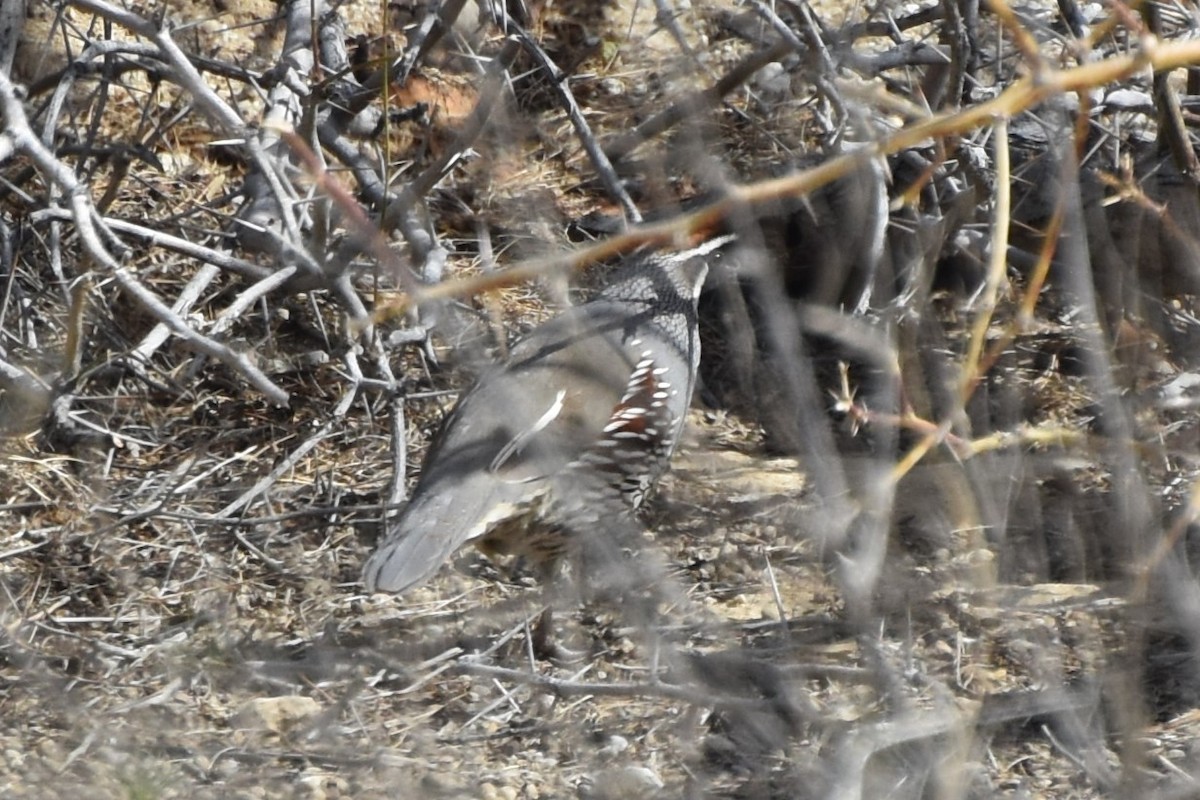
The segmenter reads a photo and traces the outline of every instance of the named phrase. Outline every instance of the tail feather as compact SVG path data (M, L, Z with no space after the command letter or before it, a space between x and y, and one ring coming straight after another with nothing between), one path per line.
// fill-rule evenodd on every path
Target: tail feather
M464 481L453 487L430 487L431 491L419 491L364 566L363 581L368 593L380 592L399 593L425 582L463 545L483 536L499 521L512 517L517 510L510 497L514 492L512 487L488 477L481 477L475 481ZM519 486L517 491L522 498L538 493Z

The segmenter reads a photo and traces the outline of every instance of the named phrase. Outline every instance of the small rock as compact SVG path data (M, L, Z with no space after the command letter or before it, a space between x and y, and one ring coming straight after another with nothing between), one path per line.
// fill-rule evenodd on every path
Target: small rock
M629 741L620 735L612 735L604 746L600 749L599 754L603 759L611 759L622 753L629 748Z
M626 90L624 84L621 80L610 77L602 79L599 83L600 88L606 95L615 97L624 95Z
M583 778L577 788L578 796L584 800L640 800L657 797L664 784L657 774L651 769L641 766L628 766L604 769Z
M346 780L337 776L328 774L308 775L299 780L301 788L300 797L310 800L340 800L340 798L349 797L350 787Z
M36 749L41 758L47 763L55 766L62 763L66 755L61 747L56 741L49 739L45 739L37 744Z
M1128 89L1118 89L1109 93L1104 99L1104 104L1108 109L1122 111L1151 110L1154 106L1151 96L1145 92Z
M765 99L776 100L783 98L790 92L790 77L782 63L776 62L770 62L756 73L753 80L755 86Z
M322 710L320 706L314 699L303 696L293 695L268 698L257 698L244 705L235 716L234 725L239 728L247 729L266 730L281 734L290 731L312 719Z

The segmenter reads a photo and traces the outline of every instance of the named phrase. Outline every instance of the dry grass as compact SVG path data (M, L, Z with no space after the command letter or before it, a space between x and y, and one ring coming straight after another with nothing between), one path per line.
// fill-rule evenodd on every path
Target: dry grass
M1171 127L1145 109L1099 107L1080 128L1084 167L1066 169L1074 118L1054 110L1064 90L1134 88L1160 111L1188 87L1151 90L1146 64L1172 68L1195 60L1195 43L1170 7L1155 24L1118 5L1091 27L1088 61L1052 9L1026 9L991 32L960 104L929 63L914 62L863 81L861 64L843 69L823 100L803 59L789 57L641 145L617 169L639 208L666 216L616 235L621 200L605 187L553 89L524 54L512 64L512 89L464 161L424 200L449 264L430 346L403 343L413 318L379 313L373 346L332 286L273 292L214 331L213 324L279 256L246 250L227 231L249 162L171 80L155 84L142 69L69 91L53 144L105 215L229 251L249 265L218 272L180 318L251 359L291 400L279 408L232 368L173 339L138 354L158 320L86 251L68 215L44 216L47 177L23 155L0 164L0 218L16 258L1 262L0 359L35 380L0 386L0 787L7 797L212 797L1184 797L1197 793L1197 642L1191 525L1195 515L1195 248L1200 212L1193 179L1153 149ZM475 370L567 295L546 267L576 240L599 237L608 254L716 225L739 229L743 286L729 278L704 301L705 385L676 463L647 512L640 557L657 583L614 598L594 577L564 582L557 599L564 643L584 653L578 664L532 661L527 632L542 597L524 570L463 552L429 585L398 598L363 595L358 572L390 510L395 464L414 474L433 429ZM694 1L675 16L692 55L655 24L652 3L552 3L527 23L533 38L576 77L568 83L597 139L610 144L777 42L750 5ZM864 160L827 146L831 120L890 160L887 249L869 313L822 315L785 290L790 270L830 269L835 257L802 221L811 212L840 244L870 238L869 223L820 187ZM431 51L420 70L430 123L397 122L391 136L359 143L365 153L391 153L390 176L408 181L453 149L479 76L455 49L496 55L500 38L491 27ZM271 65L282 31L216 16L191 47L254 71ZM199 260L125 233L132 247L122 266L171 305L200 270ZM861 59L914 43L961 48L946 20L884 4L898 31L853 40ZM321 206L324 192L360 188L332 157L324 174L290 175L333 220L326 238L307 230L304 245L319 257L336 252L353 226L340 202ZM349 285L370 312L411 300L398 275L357 254ZM209 77L216 92L257 122L263 99L242 80ZM513 263L550 277L473 297L463 293ZM374 3L348 6L348 36L385 34ZM993 112L1011 113L1012 165L1006 169L989 137ZM26 111L40 125L53 84L22 73L33 90ZM864 12L815 8L827 29L865 22ZM409 239L386 239L400 263L420 262ZM90 14L76 6L68 20L98 39ZM995 200L1011 169L1012 210ZM1012 242L989 262L988 240ZM94 120L98 138L72 150Z

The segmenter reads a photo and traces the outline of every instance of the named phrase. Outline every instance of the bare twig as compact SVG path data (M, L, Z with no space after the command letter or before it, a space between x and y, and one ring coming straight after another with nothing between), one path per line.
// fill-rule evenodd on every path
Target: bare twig
M791 44L783 41L749 56L732 69L715 84L706 90L689 95L643 122L631 133L618 138L604 146L604 152L611 161L618 162L643 143L681 122L698 116L705 111L719 105L725 96L752 78L754 74L767 65L784 57L792 51Z
M611 197L618 202L631 222L640 222L642 217L636 206L623 187L607 153L600 146L568 85L569 76L563 73L540 45L513 20L506 17L506 26L514 31L523 48L539 64L561 102L602 184Z
M77 181L72 172L62 165L31 131L20 102L15 98L13 86L5 75L0 74L0 112L3 116L6 130L12 135L17 149L29 157L45 174L47 178L63 189L70 200L72 216L88 254L100 265L104 274L111 278L155 318L164 324L186 344L197 351L214 357L244 377L275 404L287 405L288 394L276 385L244 355L196 332L110 255L101 237L124 250L124 245L100 224L83 185Z

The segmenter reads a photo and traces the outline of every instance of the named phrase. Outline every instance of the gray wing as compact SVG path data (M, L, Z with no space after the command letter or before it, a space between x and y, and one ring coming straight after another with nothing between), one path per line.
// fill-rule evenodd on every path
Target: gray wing
M402 592L426 581L465 543L483 535L495 524L514 515L524 502L537 502L536 494L542 487L525 486L527 491L519 493L498 482L491 475L466 476L455 486L438 486L436 490L416 494L383 542L367 561L362 575L367 592Z
M628 310L614 304L594 303L572 309L535 329L515 345L507 362L486 372L453 409L427 458L411 501L364 568L363 580L368 591L402 592L427 580L463 545L486 534L497 523L538 502L548 493L556 477L599 440L621 401L635 363L626 333L630 324Z

